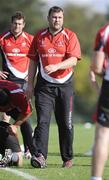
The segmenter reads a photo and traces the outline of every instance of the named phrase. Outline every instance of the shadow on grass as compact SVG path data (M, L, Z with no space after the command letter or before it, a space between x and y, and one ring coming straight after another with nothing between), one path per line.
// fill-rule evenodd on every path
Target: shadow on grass
M56 153L52 152L53 153L49 152L48 155L49 156L60 156L60 153Z
M74 163L74 165L70 168L63 168L62 165L63 164L47 164L47 168L57 168L67 169L71 169L75 167L91 167L91 164L82 164Z
M87 156L82 153L78 153L74 154L74 163L71 169L70 167L71 170L73 167L87 167L85 168L90 167L91 169L91 162L79 162L81 163L77 162L76 163L76 158L86 158L84 159L89 158L87 159L91 158L91 156ZM49 168L48 169L56 168L59 169L57 168L66 169L68 168L63 168L62 166L62 162L60 163L47 163L47 168L45 168L45 169ZM18 169L31 169L32 170L33 169L34 171L35 168L31 166L30 161L29 159L28 164L27 163L25 167L25 163L23 167L18 167ZM60 154L61 153L55 152L57 153L51 152L47 154L49 155L47 156L57 156L61 157ZM109 165L106 165L107 168L109 168ZM40 168L39 169L40 171Z
M92 157L81 153L77 153L73 155L75 156L73 157ZM60 153L58 153L52 152L51 154L51 152L47 154L49 155L47 156L60 156Z
M74 154L74 157L84 157L91 158L93 156L89 156L82 153L78 153Z

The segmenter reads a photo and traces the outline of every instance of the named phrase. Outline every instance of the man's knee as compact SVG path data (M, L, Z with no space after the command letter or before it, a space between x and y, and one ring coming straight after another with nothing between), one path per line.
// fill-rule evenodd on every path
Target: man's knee
M9 123L10 119L10 115L9 117L6 113L2 113L1 117L2 121L4 121L8 123Z
M14 152L12 155L11 162L12 160L12 165L18 166L22 166L23 160L22 156L22 152Z

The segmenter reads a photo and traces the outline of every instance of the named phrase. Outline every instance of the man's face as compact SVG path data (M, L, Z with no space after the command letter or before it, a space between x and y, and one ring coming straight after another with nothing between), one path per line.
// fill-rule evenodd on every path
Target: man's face
M16 36L22 33L23 29L25 25L24 20L22 19L14 19L12 23L11 24L11 29L12 33Z
M63 12L61 11L59 12L55 12L51 13L49 17L48 18L49 26L51 30L55 32L56 31L60 30L62 28L63 24Z

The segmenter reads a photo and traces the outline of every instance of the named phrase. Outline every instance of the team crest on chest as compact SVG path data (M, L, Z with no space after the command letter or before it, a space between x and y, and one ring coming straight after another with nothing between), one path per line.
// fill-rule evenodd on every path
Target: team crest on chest
M9 42L8 41L7 46L11 46L11 43Z
M22 45L22 47L25 47L26 46L26 42L23 42Z
M64 46L64 41L57 41L56 40L55 45L60 46Z

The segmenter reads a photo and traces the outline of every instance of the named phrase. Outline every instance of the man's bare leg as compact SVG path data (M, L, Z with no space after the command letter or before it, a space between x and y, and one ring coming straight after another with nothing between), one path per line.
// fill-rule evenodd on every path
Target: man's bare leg
M91 173L93 177L95 177L102 178L105 165L106 162L108 158L109 148L109 128L102 126L101 125L97 123L96 125L95 140L93 151L92 164L92 171Z

